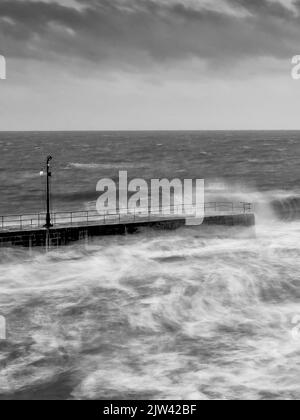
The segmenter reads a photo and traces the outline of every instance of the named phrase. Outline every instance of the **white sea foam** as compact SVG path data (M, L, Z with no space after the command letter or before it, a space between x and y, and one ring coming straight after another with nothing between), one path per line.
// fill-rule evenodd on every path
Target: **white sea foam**
M72 168L86 170L95 170L99 169L108 170L110 169L115 170L122 170L132 168L132 169L141 168L145 167L145 165L138 165L135 163L121 162L119 163L70 163L68 167L68 168Z
M298 361L300 342L293 333L295 315L299 315L299 300L300 258L299 245L300 223L277 223L259 223L256 229L256 236L241 234L219 238L206 231L195 230L100 239L87 246L81 245L51 251L48 255L36 250L31 257L24 251L3 250L0 268L0 307L8 322L8 341L2 345L0 394L20 395L42 385L47 387L48 397L55 394L56 387L61 383L61 397L70 398L173 398L177 399L252 398L300 398Z

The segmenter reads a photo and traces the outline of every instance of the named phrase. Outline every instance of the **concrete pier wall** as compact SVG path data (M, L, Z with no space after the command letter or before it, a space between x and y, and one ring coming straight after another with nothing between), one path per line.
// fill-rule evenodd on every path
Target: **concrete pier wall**
M76 241L89 240L89 238L105 236L132 234L138 233L146 229L163 230L176 230L185 226L185 218L180 219L176 219L155 221L139 222L123 224L74 226L66 227L52 228L49 232L45 229L17 231L0 231L0 247L16 246L25 247L44 247L48 245L53 246L60 246L67 245ZM255 225L255 216L252 214L242 214L238 215L214 216L205 218L203 225L241 226L250 227Z

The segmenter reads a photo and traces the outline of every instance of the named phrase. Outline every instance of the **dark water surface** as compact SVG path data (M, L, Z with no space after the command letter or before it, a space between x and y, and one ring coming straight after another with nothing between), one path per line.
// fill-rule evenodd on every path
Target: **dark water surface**
M78 133L0 133L0 215L27 213L44 210L44 180L38 175L46 155L53 154L53 209L77 210L93 208L97 195L95 189L97 181L104 176L117 179L119 170L128 170L129 178L206 178L206 200L220 199L255 202L257 220L256 235L233 231L224 237L219 230L188 229L170 233L149 232L136 236L101 238L88 245L82 244L54 250L45 255L44 250L0 249L0 315L6 316L8 339L0 342L0 398L173 398L180 399L279 398L300 399L300 302L299 195L300 132L180 132Z

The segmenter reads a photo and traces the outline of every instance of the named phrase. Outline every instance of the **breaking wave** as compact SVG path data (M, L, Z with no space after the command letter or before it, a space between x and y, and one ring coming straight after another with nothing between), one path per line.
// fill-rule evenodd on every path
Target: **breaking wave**
M292 196L287 198L274 200L271 204L274 211L279 219L284 220L291 221L296 220L300 218L300 197L296 196Z

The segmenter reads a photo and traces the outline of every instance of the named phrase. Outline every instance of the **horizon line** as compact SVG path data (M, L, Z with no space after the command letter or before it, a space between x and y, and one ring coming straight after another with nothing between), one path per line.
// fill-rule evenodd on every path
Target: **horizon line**
M232 132L296 132L300 132L300 128L295 129L75 129L47 130L46 129L40 130L28 129L24 130L20 129L16 130L0 130L0 133L47 133L51 132L56 133L84 132L138 132L225 132L223 131Z

